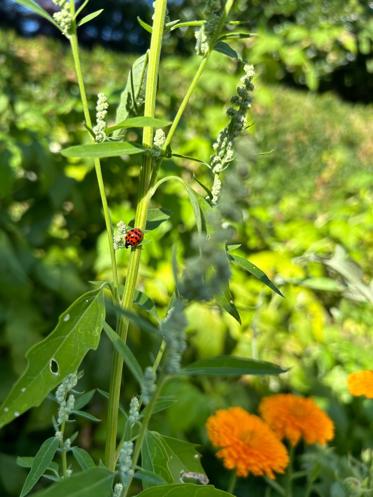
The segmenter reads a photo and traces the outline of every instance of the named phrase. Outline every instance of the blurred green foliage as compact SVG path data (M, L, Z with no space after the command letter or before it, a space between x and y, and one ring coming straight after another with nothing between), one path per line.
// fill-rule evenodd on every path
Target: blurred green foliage
M194 304L187 309L190 341L187 358L208 357L225 352L274 361L292 369L278 378L222 382L213 378L197 381L173 380L165 393L181 399L154 420L163 433L205 441L204 420L215 408L239 404L254 411L262 394L288 389L315 396L336 422L336 450L339 455L354 454L373 444L373 407L368 401L351 400L346 387L347 374L356 369L371 368L372 288L368 283L372 275L373 239L368 227L373 225L370 159L372 152L373 125L370 108L343 103L331 94L317 96L265 84L258 79L250 127L239 152L255 143L258 156L251 168L249 208L237 232L238 253L256 264L281 287L286 299L273 294L267 287L235 268L231 287L242 318L242 325L213 307ZM49 39L23 40L7 32L0 37L0 277L0 399L23 368L25 351L54 327L58 314L95 279L110 279L110 266L93 165L80 159L64 159L59 153L61 148L89 140L82 124L82 111L70 58L61 46ZM195 226L192 209L182 188L175 183L162 187L154 202L171 213L171 218L146 237L139 285L163 312L173 288L171 249L177 241L180 255L188 253ZM223 108L234 91L239 74L233 62L220 54L215 54L181 124L173 151L207 161L211 152L211 143L225 123ZM52 407L48 402L19 419L0 433L0 488L3 495L16 495L23 469L15 469L14 454L31 455L50 427ZM97 91L104 91L109 98L112 119L132 58L98 49L83 53L83 63L93 111ZM134 160L107 159L103 165L113 222L132 220L140 165ZM170 118L196 69L197 61L168 57L163 62L158 117ZM107 342L102 342L98 358L87 357L85 364L85 386L107 388L111 351ZM195 162L175 158L164 163L164 170L173 171L192 184L194 174L206 185L211 181L207 170ZM95 450L102 444L103 428L83 422L80 428L80 445ZM130 337L140 360L146 358L146 339L134 328ZM91 412L101 419L105 414L105 399L96 395L90 405ZM120 273L125 277L127 251L119 253ZM217 464L206 454L205 464L218 479ZM5 482L5 475L12 471L15 479ZM130 396L132 387L128 381L126 395Z

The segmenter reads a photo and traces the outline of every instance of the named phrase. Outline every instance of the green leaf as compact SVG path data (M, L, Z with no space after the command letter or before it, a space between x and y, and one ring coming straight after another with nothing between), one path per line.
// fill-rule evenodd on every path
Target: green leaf
M50 391L60 384L67 375L76 371L89 350L96 349L99 343L101 332L105 318L105 311L103 293L103 289L95 289L84 294L75 301L60 317L56 328L43 340L31 348L26 355L28 362L27 368L12 389L0 408L0 428L18 416L32 407L37 406L45 399Z
M255 36L257 36L253 33L248 32L240 31L233 32L235 31L227 33L226 33L221 36L220 37L221 40L226 39L236 39L234 38L240 39L249 38Z
M186 183L184 181L184 184L188 194L194 214L195 219L197 228L199 234L202 234L203 230L203 225L204 223L203 216L201 208L199 204L198 197L194 190Z
M44 490L32 495L32 497L112 497L112 487L114 475L106 469L101 467L95 467L79 473L74 474L69 478L64 479Z
M229 286L227 286L223 295L219 296L217 299L218 304L235 319L241 324L241 320L240 315L238 311L232 298L231 292Z
M242 59L240 55L232 48L226 43L222 41L220 41L214 46L214 50L223 54L229 57L237 60L242 61Z
M151 26L144 21L138 16L137 15L137 20L139 24L143 29L151 34L152 32L152 26Z
M331 292L341 292L345 290L345 288L342 284L337 281L330 278L322 277L315 277L313 278L309 278L300 282L299 285L315 290Z
M96 465L94 461L88 452L83 449L79 447L73 447L72 450L73 455L76 460L80 466L82 470L85 470L96 466Z
M85 8L88 4L90 0L85 0L77 10L75 14L74 19L76 19L79 15Z
M119 123L127 119L129 115L134 115L138 114L140 108L144 102L145 88L146 76L146 72L148 61L148 53L146 53L135 60L129 73L125 87L122 93L121 92L120 102L117 109L115 122ZM122 133L118 130L114 132L114 136L118 136Z
M57 23L54 20L44 9L33 0L16 0L16 2L31 10L35 13L46 19L57 27L58 27Z
M217 489L211 485L203 486L205 485L185 484L174 484L170 485L160 485L155 487L149 488L137 495L137 497L233 497L233 495L224 491Z
M198 452L196 450L194 445L184 441L162 435L157 432L151 431L146 433L142 450L142 465L146 471L150 471L170 483L175 482L180 482L180 475L182 471L191 471L205 475L204 471L201 465Z
M166 481L158 475L150 471L144 470L143 468L139 468L139 470L134 474L134 478L140 480L144 482L150 486L162 484L166 483Z
M164 209L158 208L152 208L148 210L148 212L146 226L145 230L150 231L155 229L161 224L166 221L170 219L170 211ZM130 226L134 226L134 219L132 219L129 223Z
M45 472L49 466L52 461L59 446L59 440L55 437L51 437L43 442L34 458L33 459L31 468L24 483L20 496L23 497L29 493Z
M17 457L16 462L19 467L26 468L31 468L35 457ZM53 471L54 472L58 472L59 467L57 462L51 462L47 468L47 470Z
M157 128L161 128L169 126L172 122L165 120L152 117L142 116L136 116L138 117L128 118L118 123L105 129L107 133L111 133L116 130L122 129L133 128L142 128L146 127Z
M167 409L173 405L177 402L177 398L170 396L165 396L161 397L157 400L153 409L153 414L155 414L162 411Z
M288 371L279 366L269 362L243 358L232 356L222 356L214 358L200 360L187 366L181 370L181 374L192 376L196 375L215 376L230 376L253 375L277 375Z
M273 290L274 292L283 297L284 296L282 293L267 276L266 274L251 262L242 257L233 255L229 253L229 258L233 264L238 266L247 271L261 281L267 286Z
M101 419L100 419L85 411L77 410L74 409L72 412L75 416L84 418L94 422L101 422Z
M106 334L119 354L121 355L125 363L132 373L134 377L141 386L143 382L143 371L136 358L128 346L110 326L106 323L104 323L104 330Z
M105 9L100 9L98 10L93 12L87 15L81 19L78 23L78 25L79 27L87 23L100 15L104 10Z
M154 337L155 336L159 336L158 328L156 327L147 320L142 317L134 312L127 309L122 308L108 301L106 306L111 310L118 315L121 315L127 318L132 322L137 325L140 329L150 334Z
M86 406L91 400L93 397L96 391L95 389L94 389L84 393L78 397L76 399L75 403L74 408L79 410Z
M61 153L66 157L89 158L94 158L117 157L127 155L141 154L146 151L128 142L104 142L102 143L95 143L83 145L72 146L62 150Z

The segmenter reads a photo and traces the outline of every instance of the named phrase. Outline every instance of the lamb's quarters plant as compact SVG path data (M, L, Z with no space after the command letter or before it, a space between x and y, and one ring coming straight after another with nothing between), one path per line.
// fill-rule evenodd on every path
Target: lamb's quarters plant
M0 425L4 426L33 406L37 406L48 396L57 402L57 411L53 419L54 435L43 443L33 459L20 458L20 464L30 469L21 493L21 497L30 493L42 477L53 481L52 486L34 495L97 496L127 496L135 487L134 480L141 482L145 495L183 494L201 496L230 495L209 485L194 445L148 430L154 412L159 411L163 388L172 377L187 375L208 376L277 375L285 371L280 366L246 357L219 357L182 366L183 354L186 348L187 308L192 302L199 301L216 305L239 321L240 317L229 290L231 261L248 271L277 293L282 294L266 275L252 264L246 264L228 250L236 239L235 224L241 217L241 209L246 206L248 167L247 161L234 161L234 144L245 131L247 111L251 104L254 68L243 61L224 40L234 1L210 0L206 5L206 19L196 25L196 54L200 59L199 66L171 122L155 117L162 41L165 31L178 28L178 22L167 21L167 1L155 0L153 16L149 51L133 63L116 114L116 122L110 126L107 121L109 102L104 93L98 93L95 120L90 114L77 37L78 28L98 16L101 10L81 16L89 2L85 1L77 11L74 0L54 0L57 10L51 19L33 0L21 3L50 20L69 41L80 94L86 129L92 143L67 147L61 152L65 157L93 159L105 222L112 273L111 281L94 284L95 288L79 297L60 317L57 327L46 339L33 347L28 354L28 366L0 407ZM205 184L203 196L199 193L201 185L187 184L181 176L161 173L163 159L182 156L172 151L173 139L188 103L214 50L234 59L242 76L227 112L228 123L218 135L209 164L191 157L209 170L211 187ZM137 285L141 254L155 225L149 206L165 182L180 182L188 193L197 228L192 254L180 265L175 254L173 262L175 287L166 316L150 324L151 313L144 319L136 313ZM105 430L105 455L101 463L75 444L78 433L70 430L75 419L81 417L100 423L95 416L82 410L95 392L80 393L76 386L81 375L77 370L88 351L98 347L102 328L113 345L112 372L108 396L108 411ZM114 235L104 180L101 158L131 156L141 163L136 211L132 229L127 219L120 223ZM144 368L126 343L131 322L153 337L148 355L153 358ZM127 413L120 405L124 362L138 383L139 391L131 399ZM122 285L117 265L117 252L127 250L128 259L126 277ZM130 128L143 129L141 143L131 141ZM76 472L73 460L81 467L82 472ZM161 217L157 214L160 223L173 214ZM150 300L144 295L143 303Z
M359 270L340 249L331 257L307 255L302 258L340 275L339 281L329 278L305 277L300 261L292 262L277 246L275 251L259 253L248 262L239 243L249 246L264 233L257 229L257 219L266 214L258 205L245 229L237 232L247 207L248 163L253 164L256 155L244 128L252 124L243 120L251 99L253 70L250 65L241 64L239 53L227 44L234 31L218 36L218 29L224 29L230 2L221 10L220 2L209 2L208 22L186 23L184 27L197 27L198 66L193 68L190 85L181 67L177 74L187 91L174 120L163 104L155 109L158 74L162 28L172 32L184 23L165 21L166 4L158 0L152 25L141 23L151 35L150 51L133 63L112 126L108 120L111 99L99 91L95 119L90 117L75 28L93 19L99 12L89 14L77 22L73 3L58 1L61 11L54 18L71 44L86 122L79 135L63 152L72 168L80 169L92 161L96 172L109 243L102 252L111 263L112 274L96 284L91 293L96 296L93 313L82 295L62 316L54 332L30 351L28 367L5 401L1 414L5 424L47 396L56 403L53 422L54 433L41 445L34 458L19 458L19 466L30 469L21 493L27 495L42 478L55 483L35 495L120 496L136 491L145 496L170 495L222 496L231 494L210 486L194 445L167 435L167 429L151 431L157 412L167 423L177 416L185 429L176 428L177 433L202 424L195 412L222 407L214 394L210 400L184 379L198 376L206 392L211 392L216 376L239 378L255 385L253 375L270 375L275 389L281 389L281 367L256 359L261 351L278 347L286 352L281 326L275 321L284 284L292 285L281 308L283 314L292 311L293 336L306 342L313 333L318 344L315 356L323 352L324 312L313 292L335 292L360 302L369 300L371 293ZM165 188L174 188L189 199L190 224L196 226L191 255L185 248L181 259L182 232L169 263L173 271L172 300L156 301L168 309L163 316L149 295L136 289L141 253L146 257L152 247L157 228L162 229L177 215L174 204L162 209L155 208ZM288 470L286 480L264 482L267 494L291 495L293 482L307 480L306 493L325 488L325 495L352 488L355 495L364 495L369 487L369 455L354 463L352 472L346 470L346 458L330 465L338 466L331 483L328 465L318 465L318 452L314 458L304 458L306 468L312 466L312 475ZM101 172L101 157L125 157L116 161L118 180L131 167L133 182L141 162L141 174L136 217L126 218L113 230L106 195L106 162ZM99 389L82 393L76 370L89 349L96 349L102 328L114 347L112 383L109 393ZM213 126L200 117L205 104L198 105L194 91L209 90L217 84L218 74L214 73L215 56L232 59L240 76L229 75L229 93L233 95L226 122L221 111L221 95ZM217 331L223 320L229 319L232 327L247 323L247 314L252 319L253 341L248 347L243 334L234 357L211 352L213 332ZM84 429L73 424L78 418L97 423L107 446L104 467L101 452L87 452L79 445L84 439ZM176 132L183 117L183 124L201 134L207 126L217 132L210 159L193 149L193 132L183 141ZM202 359L194 361L186 349L191 318L200 321L202 310L214 317L214 329L209 325L197 336L191 336ZM108 400L109 414L106 424L83 408L98 394ZM259 430L246 430L234 441L233 454L243 457L239 449L250 450L260 438ZM124 376L126 409L119 402L122 361L137 384L135 391ZM144 232L144 241L135 248L125 250L125 237L133 227ZM219 389L221 395L236 402L237 381ZM311 368L298 367L298 375L291 374L296 388L300 370L309 382L314 381ZM22 281L27 281L13 256L10 270ZM194 182L183 172L184 165L202 172ZM311 331L305 337L298 323L304 313ZM222 475L221 486L234 493L235 473L228 484ZM308 248L303 221L297 242ZM193 93L192 102L200 112L183 113ZM117 181L121 197L128 198L127 184ZM320 181L320 196L331 178L327 174ZM136 328L141 330L142 356L134 345L139 337ZM168 175L168 159L181 166ZM117 263L125 260L125 286ZM145 129L142 141L133 132L136 128ZM152 282L148 274L143 273L145 290ZM231 470L234 466L228 453L223 457ZM172 245L168 237L163 237L162 248ZM157 100L164 104L168 97L160 93ZM37 357L42 352L43 361L39 372ZM257 468L254 457L250 453L250 467ZM100 215L99 208L88 203L90 209ZM229 278L234 271L239 287ZM199 79L207 71L216 76ZM280 240L287 241L290 237L282 232ZM73 145L81 139L86 132L83 145ZM286 456L284 452L280 470L284 469ZM160 259L168 252L160 250L157 255ZM285 260L283 273L277 265ZM345 357L346 351L342 348L336 352ZM274 284L269 278L279 272ZM230 450L221 442L219 450ZM104 366L96 361L94 370ZM50 143L50 149L56 150L56 143ZM129 341L125 340L130 322ZM271 294L270 306L264 305Z

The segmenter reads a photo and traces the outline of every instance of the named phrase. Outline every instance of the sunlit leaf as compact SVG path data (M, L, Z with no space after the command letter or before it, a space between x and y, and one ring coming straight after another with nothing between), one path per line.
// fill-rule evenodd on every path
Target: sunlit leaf
M180 373L191 376L197 375L214 376L230 376L253 375L277 375L288 371L279 366L269 362L243 358L232 356L221 356L214 358L199 360L183 368Z
M32 347L27 354L28 366L14 386L0 408L0 428L30 408L39 405L47 396L50 391L62 382L67 375L76 371L89 350L96 349L99 343L101 332L105 317L105 309L102 289L96 289L82 295L60 316L57 326L45 339Z
M147 65L148 63L148 54L146 53L135 60L130 70L125 87L121 94L120 101L117 109L115 122L118 123L122 122L127 119L130 115L134 115L138 114L144 101L145 86ZM113 136L119 136L122 130L116 130Z
M62 150L61 152L65 157L88 158L94 158L117 157L127 155L141 154L145 152L145 150L134 145L128 142L105 142L101 143L94 143L83 145L72 146Z
M93 12L87 15L81 19L78 23L78 25L79 27L89 22L100 15L104 10L105 9L100 9L98 10Z
M252 263L244 258L242 257L233 255L229 253L229 258L232 262L234 264L238 266L247 271L261 281L267 286L273 290L274 292L283 297L282 293L268 277L265 273Z

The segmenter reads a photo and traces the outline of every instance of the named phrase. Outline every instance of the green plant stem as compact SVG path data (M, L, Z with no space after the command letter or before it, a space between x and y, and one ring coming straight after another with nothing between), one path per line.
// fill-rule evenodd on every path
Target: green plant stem
M162 376L158 382L157 387L151 400L145 410L144 418L136 442L133 454L132 461L132 467L136 467L141 452L142 446L153 412L155 406L163 387L167 380L167 376ZM133 478L133 476L129 481L123 493L122 497L127 497Z
M67 456L64 444L64 442L65 422L63 422L61 426L62 439L60 443L61 455L62 475L63 478L66 478L67 474Z
M286 472L285 493L285 497L292 497L293 493L292 491L293 473L293 466L294 452L295 450L293 445L290 445L289 456L289 464Z
M268 485L276 491L279 495L284 496L285 496L285 492L283 488L275 481L270 479L267 477L265 477L265 480Z
M234 491L236 486L237 480L237 475L235 471L232 471L231 474L229 482L227 489L227 491L232 494L233 494Z
M117 300L118 296L119 281L115 253L113 243L113 235L109 209L106 195L102 173L101 164L99 159L94 159L94 164L98 185L103 211L108 240L114 287ZM83 77L80 59L78 41L76 30L76 27L73 27L73 32L69 37L70 43L80 94L85 121L88 128L92 128L92 123L89 111L88 101ZM74 0L71 0L70 4L72 17L74 16L75 10L75 5Z
M207 52L202 58L200 64L186 93L182 101L168 133L166 139L163 149L166 150L170 145L176 130L184 112L187 106L191 96L207 64L211 54L218 39L221 33L221 31L232 8L235 0L227 0L224 9L224 13L222 16L218 27L217 27L215 35L210 44L210 48Z
M145 95L145 103L144 116L155 117L155 108L160 57L167 4L167 0L156 0L153 25L149 54L149 59ZM116 462L116 444L118 425L118 416L123 366L123 359L114 351L113 365L111 377L107 422L107 432L105 452L105 463L110 470L114 470ZM151 154L145 154L140 177L138 200L135 218L135 225L142 230L145 230L149 201L147 193L151 181L153 162ZM131 250L123 295L121 303L123 307L128 309L132 307L140 262L141 250L139 248ZM126 341L129 327L129 319L123 318L119 321L118 333L122 340ZM142 144L150 148L153 144L153 129L149 127L144 127Z

